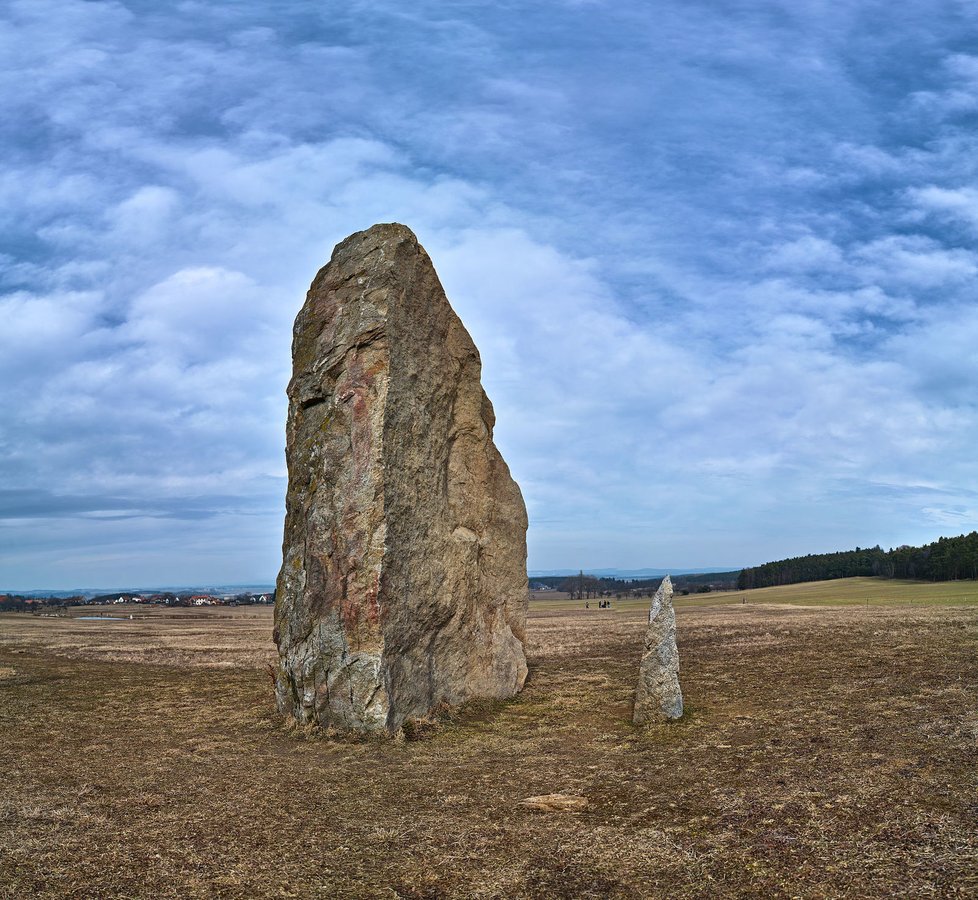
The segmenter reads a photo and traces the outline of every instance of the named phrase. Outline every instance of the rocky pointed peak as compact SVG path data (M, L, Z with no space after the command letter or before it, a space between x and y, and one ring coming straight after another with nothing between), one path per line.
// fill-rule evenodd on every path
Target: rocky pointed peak
M674 591L670 575L666 574L653 596L648 619L650 623L659 615L663 605L671 605Z

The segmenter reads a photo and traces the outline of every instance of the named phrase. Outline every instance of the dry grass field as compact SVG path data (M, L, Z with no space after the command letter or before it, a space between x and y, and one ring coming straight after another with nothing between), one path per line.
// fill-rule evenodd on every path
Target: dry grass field
M522 696L502 704L476 703L402 741L337 741L291 730L274 715L265 664L273 659L268 608L163 611L112 623L6 614L0 620L0 897L479 897L978 897L978 603L937 597L932 586L898 586L909 594L866 606L862 579L803 596L805 586L732 595L695 597L677 604L687 715L678 723L637 732L628 721L646 604L632 601L604 611L558 601L531 604L529 636L530 678ZM556 792L585 798L575 809L540 811L520 801Z
M730 602L738 602L743 598L752 603L786 603L804 605L858 605L900 608L905 607L955 605L968 605L978 607L978 581L963 581L924 583L912 581L859 577L833 581L811 582L780 587L763 588L751 591L731 592L724 597Z

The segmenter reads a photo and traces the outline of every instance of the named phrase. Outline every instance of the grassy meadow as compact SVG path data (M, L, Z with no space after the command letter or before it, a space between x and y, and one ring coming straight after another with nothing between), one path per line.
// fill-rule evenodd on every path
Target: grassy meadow
M859 577L831 581L813 582L743 591L731 592L724 597L728 602L769 603L780 604L844 606L861 605L892 607L915 606L967 605L978 606L978 581L926 582Z
M530 676L523 694L505 703L474 703L414 732L413 740L334 740L290 728L273 711L267 665L274 660L270 608L152 610L112 607L105 614L135 616L111 623L82 620L91 608L60 618L0 614L0 897L389 897L415 898L676 897L978 897L978 604L973 586L851 580L676 599L686 714L680 722L636 731L629 716L648 601L623 601L606 611L556 599L531 601L528 640ZM526 799L555 792L578 798L568 809L538 809Z

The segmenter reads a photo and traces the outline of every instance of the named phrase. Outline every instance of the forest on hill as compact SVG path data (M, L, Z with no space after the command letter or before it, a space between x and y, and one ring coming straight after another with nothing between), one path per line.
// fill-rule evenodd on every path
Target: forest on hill
M859 576L877 576L888 578L946 581L978 578L978 531L956 537L942 537L936 542L919 547L905 545L885 552L880 546L791 558L743 569L739 574L737 585L740 590Z

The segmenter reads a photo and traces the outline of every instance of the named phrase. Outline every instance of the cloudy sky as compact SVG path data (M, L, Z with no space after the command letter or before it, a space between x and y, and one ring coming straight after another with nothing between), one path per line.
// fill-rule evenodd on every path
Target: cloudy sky
M978 528L978 4L973 0L729 0L560 0L278 1L8 0L0 3L0 588L272 581L279 565L285 484L284 431L291 323L312 277L341 237L379 221L404 221L420 236L483 356L485 385L497 409L497 441L528 501L530 568L734 566L858 545L917 543Z

